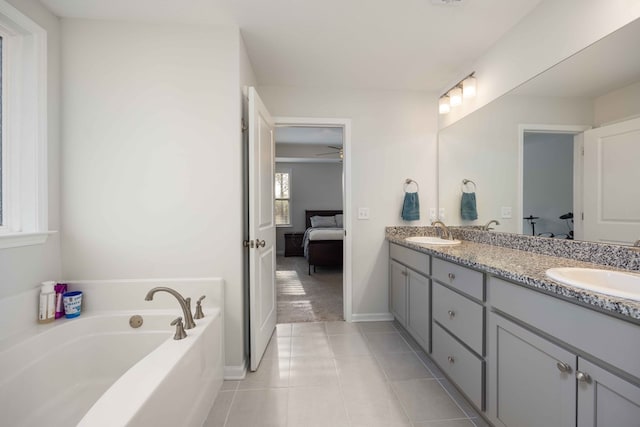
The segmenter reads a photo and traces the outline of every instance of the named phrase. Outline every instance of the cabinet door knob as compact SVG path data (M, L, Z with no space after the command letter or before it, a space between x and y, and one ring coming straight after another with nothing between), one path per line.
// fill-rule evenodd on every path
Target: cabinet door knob
M450 319L453 319L454 318L456 313L452 310L448 310L448 314Z
M448 277L450 280L454 280L455 279L455 275L454 273L450 273L449 272Z
M447 359L450 364L454 364L455 362L455 358L452 356L448 356Z
M557 362L556 366L560 372L567 373L571 372L571 368L567 363L561 362Z
M581 371L576 371L576 378L579 382L590 383L591 383L591 379L590 375Z

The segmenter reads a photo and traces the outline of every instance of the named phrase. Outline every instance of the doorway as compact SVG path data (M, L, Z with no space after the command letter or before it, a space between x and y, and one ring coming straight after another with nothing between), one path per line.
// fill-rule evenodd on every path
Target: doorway
M582 211L582 133L589 128L585 126L559 125L520 125L519 130L519 167L518 204L519 214L518 233L555 238L574 239L576 226L580 227L579 220L574 213Z
M346 199L345 147L346 123L319 123L314 119L294 119L276 118L275 141L276 150L275 165L276 249L277 253L276 276L277 323L287 323L347 320L348 287L345 273L348 269L344 220L347 216L344 208Z

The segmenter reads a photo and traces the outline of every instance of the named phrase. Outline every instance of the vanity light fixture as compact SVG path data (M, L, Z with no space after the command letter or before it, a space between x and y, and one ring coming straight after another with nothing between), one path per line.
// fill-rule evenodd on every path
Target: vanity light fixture
M453 108L453 106L458 106L462 104L462 89L459 87L455 87L449 91L450 104Z
M471 98L475 97L476 93L476 79L472 74L462 81L463 93L463 98Z
M446 114L450 112L452 107L458 106L462 104L463 98L467 99L475 97L477 90L477 81L475 77L475 72L473 72L464 78L443 95L439 98L439 114Z
M439 113L441 114L445 114L449 113L451 108L450 109L449 97L445 95L446 96L442 96L439 100Z

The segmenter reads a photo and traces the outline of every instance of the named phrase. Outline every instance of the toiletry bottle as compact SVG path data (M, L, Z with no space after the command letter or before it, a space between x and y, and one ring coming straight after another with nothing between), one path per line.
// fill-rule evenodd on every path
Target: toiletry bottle
M64 308L62 298L63 294L67 291L67 284L57 284L54 286L55 294L55 317L56 319L60 318L64 316Z
M55 282L51 281L47 281L42 283L39 301L39 310L38 323L48 323L55 320L55 293L54 288Z

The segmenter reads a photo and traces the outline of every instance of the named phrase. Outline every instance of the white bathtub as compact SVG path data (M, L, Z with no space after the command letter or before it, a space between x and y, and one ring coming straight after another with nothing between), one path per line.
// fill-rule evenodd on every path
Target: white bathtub
M52 325L42 325L0 341L0 425L15 426L138 426L201 426L222 383L223 371L223 323L220 308L205 306L205 319L196 320L196 327L187 331L188 337L182 340L173 340L174 327L168 324L181 313L176 300L174 309L164 308L172 304L171 297L156 298L157 301L143 302L141 306L151 308L157 303L158 309L116 311L112 310L94 310L74 319L59 319ZM134 314L142 315L144 322L140 328L129 327L129 318ZM90 285L84 294L97 295L106 288L91 293ZM141 286L145 291L151 288L146 283Z

